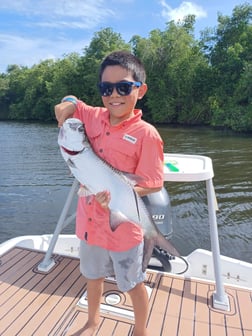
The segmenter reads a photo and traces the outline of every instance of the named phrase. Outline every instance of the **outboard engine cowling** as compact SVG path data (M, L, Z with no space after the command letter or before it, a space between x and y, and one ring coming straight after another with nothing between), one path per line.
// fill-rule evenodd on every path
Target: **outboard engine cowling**
M171 205L169 196L167 191L164 186L159 192L152 193L147 195L142 198L155 223L162 234L164 235L166 239L170 239L172 235L172 220ZM161 264L164 271L169 272L171 271L171 266L170 261L174 258L165 251L161 249L157 246L154 246L152 257L158 260ZM149 266L154 266L155 268L155 264L153 265L151 260Z
M160 191L152 193L142 197L143 200L154 221L158 228L164 236L168 239L170 239L172 235L172 219L170 199L167 191L165 187L163 187Z

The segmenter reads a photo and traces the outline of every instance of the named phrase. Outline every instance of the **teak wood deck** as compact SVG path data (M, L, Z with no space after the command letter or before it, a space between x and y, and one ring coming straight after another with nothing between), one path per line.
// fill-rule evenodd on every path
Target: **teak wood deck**
M46 274L38 272L37 266L44 257L44 253L22 248L14 247L0 258L0 336L58 335L74 336L81 335L87 318L86 300L84 296L86 288L85 278L79 273L79 259L54 255L56 264L52 270ZM252 290L237 288L226 285L225 289L229 296L231 311L227 312L218 311L212 308L212 294L215 288L212 282L190 280L160 272L148 271L146 280L146 284L149 294L149 309L148 328L151 336L252 336ZM131 336L133 329L133 314L131 305L128 295L120 292L117 288L114 279L107 279L105 283L103 302L101 306L101 321L96 336Z

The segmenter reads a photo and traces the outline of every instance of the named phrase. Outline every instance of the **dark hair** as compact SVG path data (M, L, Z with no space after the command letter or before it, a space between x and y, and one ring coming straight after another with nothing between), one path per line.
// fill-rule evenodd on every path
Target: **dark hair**
M114 66L118 65L127 70L131 72L134 81L139 81L144 83L146 79L146 75L144 67L140 60L135 56L129 52L125 51L117 51L110 53L103 61L100 66L99 79L101 82L101 78L104 71L107 66Z

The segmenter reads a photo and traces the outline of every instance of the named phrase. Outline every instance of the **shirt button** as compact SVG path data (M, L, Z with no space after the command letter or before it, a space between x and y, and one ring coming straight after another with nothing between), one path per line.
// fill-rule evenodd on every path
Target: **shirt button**
M106 135L109 136L110 134L110 132L106 132Z
M102 153L103 151L103 149L100 149L99 152Z

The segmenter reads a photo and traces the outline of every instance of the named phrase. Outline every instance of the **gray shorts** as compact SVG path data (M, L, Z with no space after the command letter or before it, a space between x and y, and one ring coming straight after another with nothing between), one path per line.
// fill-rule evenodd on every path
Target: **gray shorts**
M118 252L110 251L94 245L88 245L85 241L81 240L80 245L80 271L87 279L97 279L111 276L115 276L118 288L122 291L126 292L134 288L139 283L145 281L145 272L142 272L143 246L143 242L129 250L122 252Z

